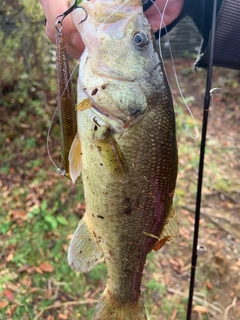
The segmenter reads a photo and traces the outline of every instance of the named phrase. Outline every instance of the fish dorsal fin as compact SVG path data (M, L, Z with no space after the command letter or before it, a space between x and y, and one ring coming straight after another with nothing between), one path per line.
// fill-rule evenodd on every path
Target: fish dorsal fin
M68 249L68 263L72 269L78 272L87 272L91 270L94 266L98 264L102 254L100 250L99 246L96 241L87 224L86 217L83 217L79 223L77 228L71 240L70 245Z
M179 232L179 226L176 213L172 206L171 205L168 216L165 222L164 227L160 235L159 239L152 249L157 250L158 250L166 243L173 243L177 241Z
M76 134L76 135L71 146L68 159L69 161L69 173L72 181L74 184L77 178L81 173L82 169L82 155L80 139L78 134Z

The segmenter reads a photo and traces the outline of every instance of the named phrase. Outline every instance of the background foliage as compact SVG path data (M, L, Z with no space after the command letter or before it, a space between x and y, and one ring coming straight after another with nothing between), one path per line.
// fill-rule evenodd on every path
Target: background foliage
M55 72L55 49L45 36L44 17L38 1L22 0L5 0L1 2L0 15L0 37L1 41L0 68L0 186L1 190L0 209L0 319L48 319L91 319L97 299L105 288L106 272L104 262L87 274L75 274L68 266L66 257L69 241L85 208L81 180L75 185L59 175L49 161L46 150L46 139L51 117L57 104ZM240 131L240 93L238 72L215 69L214 85L223 88L222 93L215 96L210 121L204 180L204 192L199 243L208 249L199 257L194 300L193 319L240 319L239 297L240 251L239 229L240 189L239 181L240 159L239 137ZM179 215L180 227L179 243L170 247L166 246L158 252L149 254L144 274L143 288L149 320L185 320L190 267L192 235L193 231L199 145L201 141L190 138L194 133L193 122L178 95L174 78L171 74L171 62L165 62L176 103L177 128L179 151L179 172L175 198L175 207ZM205 71L195 73L191 67L193 60L189 54L183 59L175 59L175 65L183 92L193 112L199 128L201 128L201 110L205 85ZM55 118L50 137L50 147L53 158L57 162L60 154L59 127Z

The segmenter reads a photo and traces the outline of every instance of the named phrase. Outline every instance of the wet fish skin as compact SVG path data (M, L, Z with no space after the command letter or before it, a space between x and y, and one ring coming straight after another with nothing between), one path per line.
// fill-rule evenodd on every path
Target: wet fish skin
M93 320L147 319L141 294L141 278L147 254L154 248L159 241L174 239L177 235L177 224L172 205L177 173L177 149L175 129L175 120L171 94L151 28L142 11L141 1L131 0L122 6L123 1L98 1L94 2L83 0L81 4L88 11L88 20L78 27L77 21L81 21L81 13L78 8L73 14L73 18L87 48L81 57L78 90L78 131L82 153L82 174L86 206L86 212L71 241L68 254L69 265L76 271L87 272L98 263L103 253L106 262L108 278L107 285L94 314ZM74 158L73 149L70 165ZM120 5L121 8L114 12Z

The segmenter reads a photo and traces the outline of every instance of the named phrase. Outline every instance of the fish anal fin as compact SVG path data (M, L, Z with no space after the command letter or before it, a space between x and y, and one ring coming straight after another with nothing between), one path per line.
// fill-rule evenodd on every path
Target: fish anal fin
M87 272L91 270L94 266L98 264L102 254L98 245L94 237L87 224L86 217L83 217L79 223L77 228L71 240L68 250L68 263L72 269L78 272Z
M165 222L163 230L160 236L160 239L168 237L168 238L167 242L172 243L176 242L178 238L179 234L179 225L176 212L175 211L173 207L171 205L168 216Z
M68 159L69 159L69 176L74 184L77 178L81 173L82 169L82 155L80 139L78 133L77 133L75 137L71 146Z

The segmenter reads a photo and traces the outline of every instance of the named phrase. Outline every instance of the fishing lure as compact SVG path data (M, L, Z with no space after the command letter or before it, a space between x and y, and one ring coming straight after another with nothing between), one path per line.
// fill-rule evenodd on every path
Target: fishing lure
M64 169L57 169L61 174L71 179L69 171L69 155L72 144L78 142L77 135L77 122L73 91L69 68L66 48L62 33L62 23L65 17L72 12L75 8L81 8L85 11L86 15L84 19L80 23L84 22L87 18L88 15L85 9L77 5L82 1L80 0L76 0L74 4L66 11L62 14L57 16L56 19L55 26L57 31L56 38L56 58L57 80L58 93L60 116L61 140L61 161ZM79 146L80 149L80 143Z
M61 153L61 161L64 168L61 173L70 179L69 172L69 164L68 157L71 146L77 132L77 124L74 97L70 75L66 49L61 30L61 27L57 29L56 40L56 56L57 78L57 82L59 102L61 135L62 150Z

